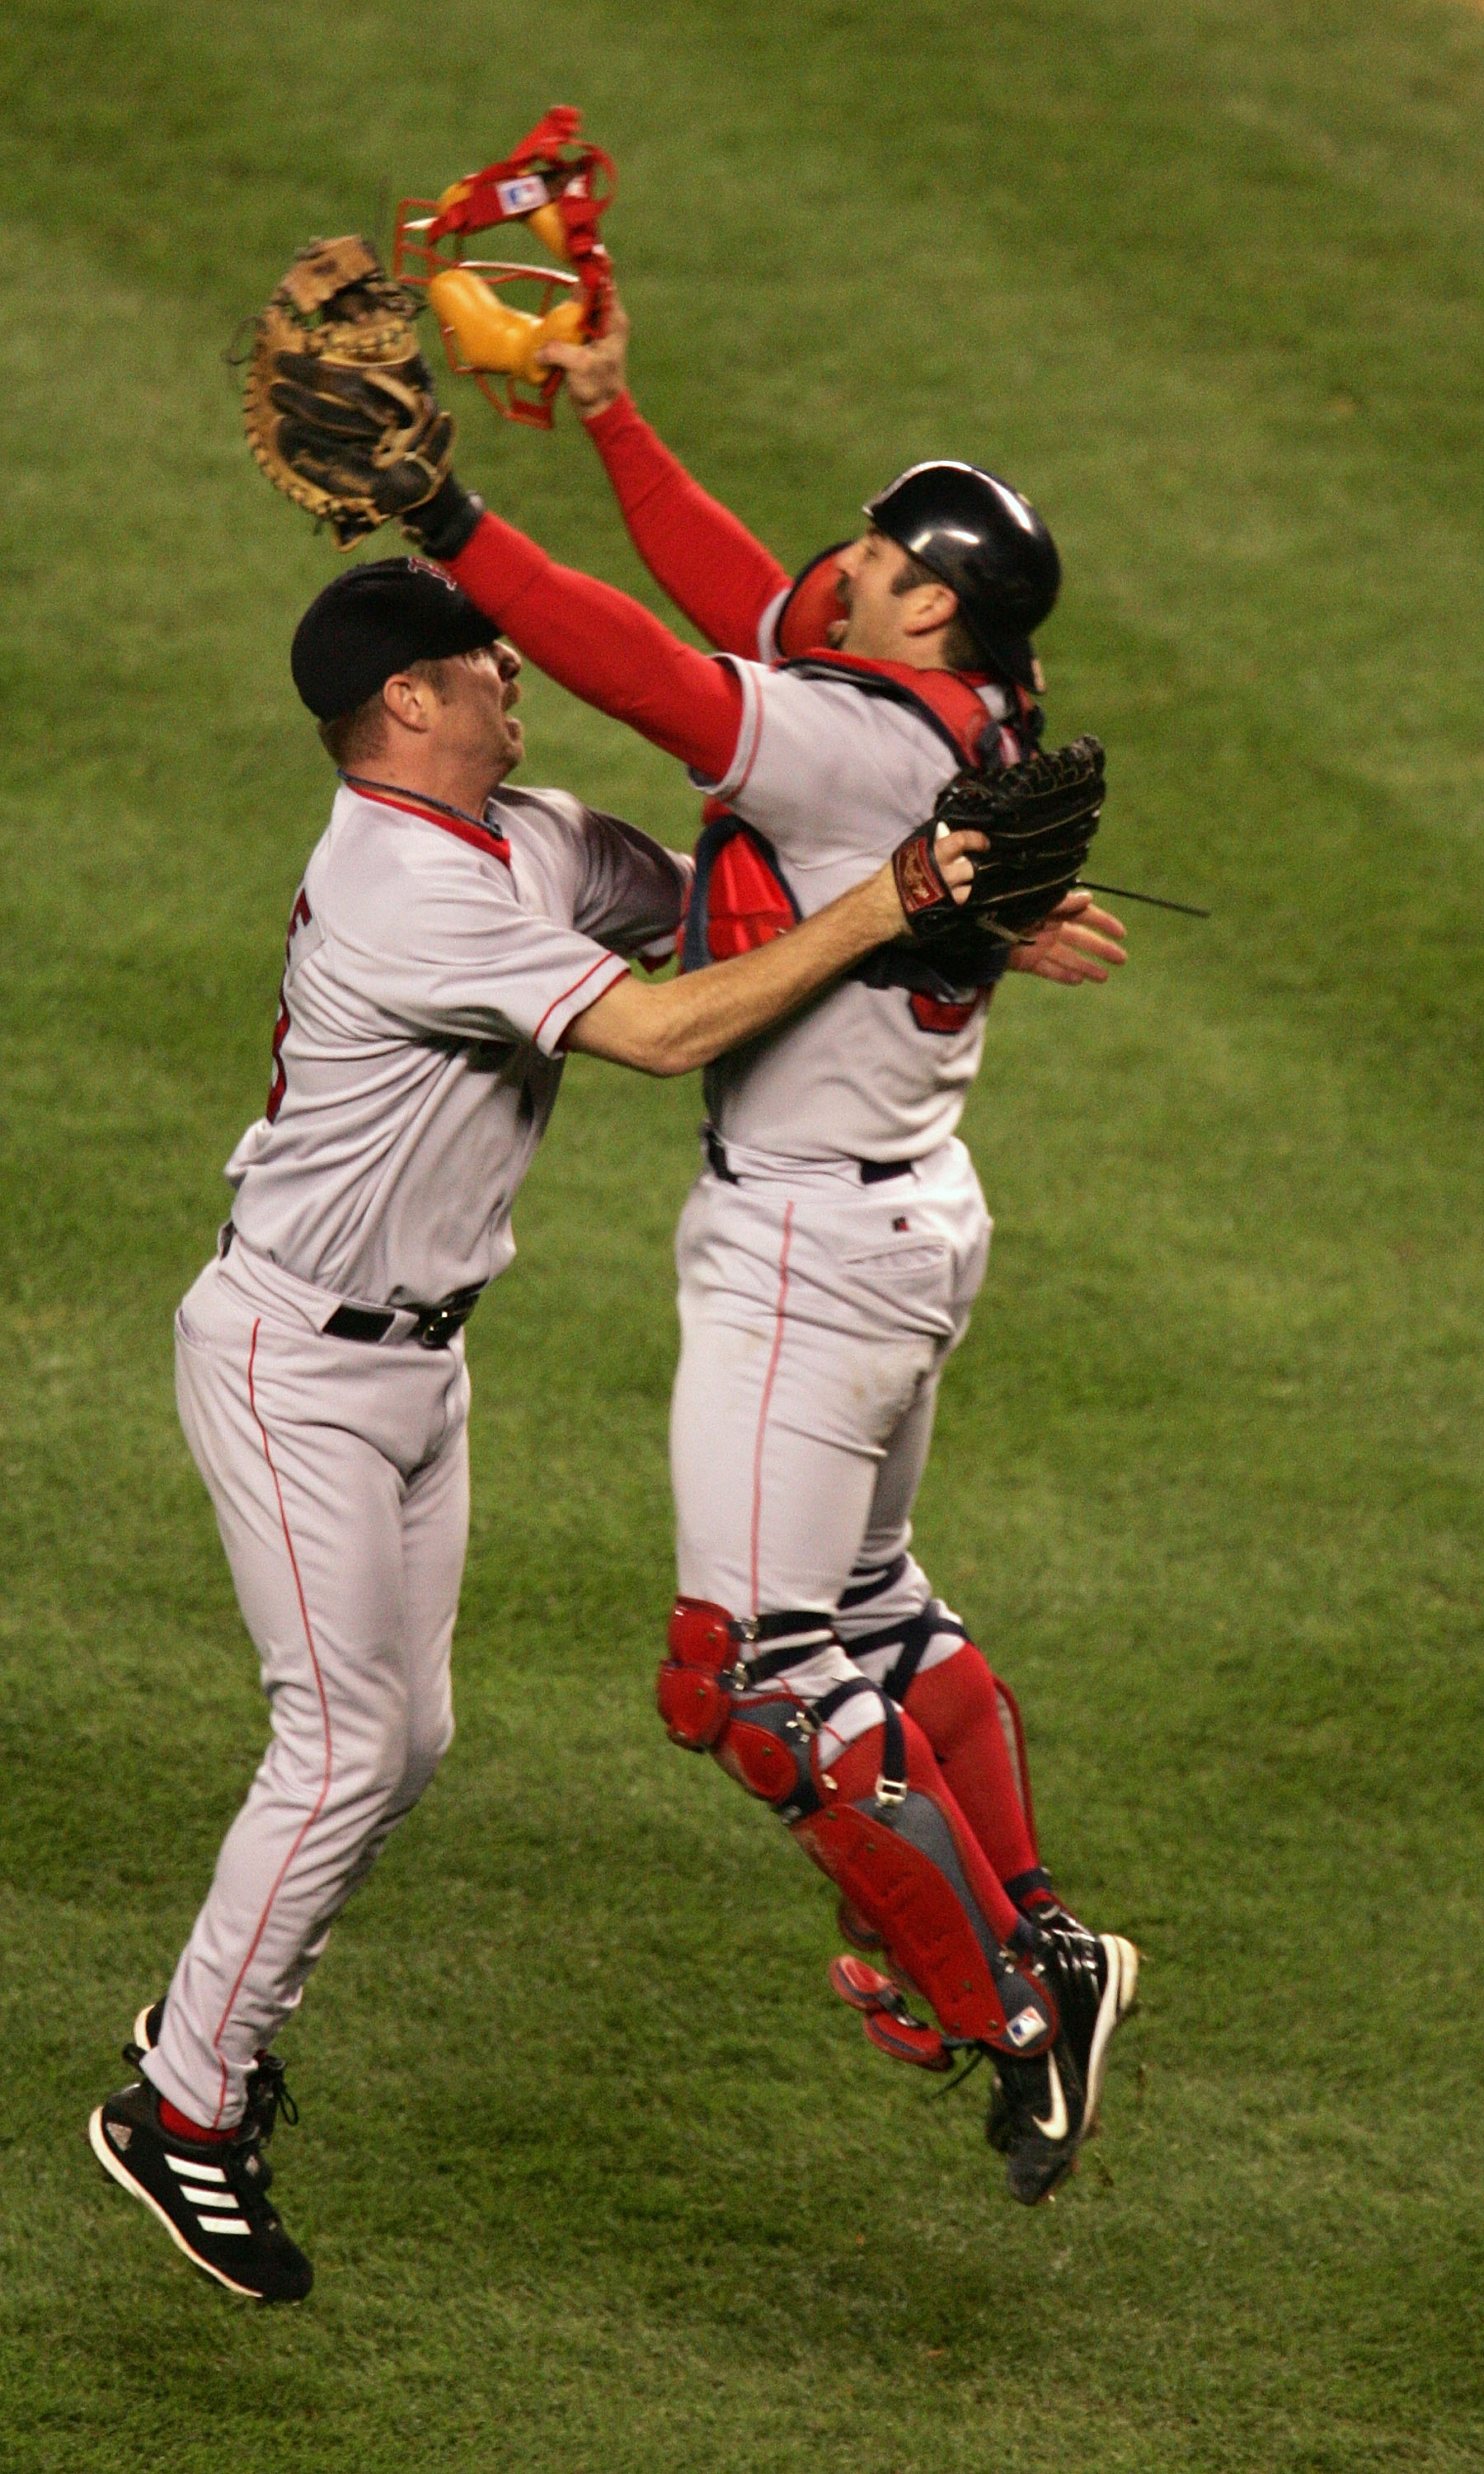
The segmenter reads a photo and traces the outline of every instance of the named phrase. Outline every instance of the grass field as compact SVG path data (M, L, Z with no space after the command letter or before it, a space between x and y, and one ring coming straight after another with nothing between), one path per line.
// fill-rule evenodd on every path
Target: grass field
M1174 2474L1174 2468L1433 2473L1482 2465L1479 880L1484 16L1418 0L475 0L445 22L366 2L347 11L30 0L0 36L4 972L0 2464L47 2474ZM310 233L359 228L495 153L557 99L575 101L619 158L610 234L636 322L636 387L668 438L792 562L850 528L864 493L918 455L959 451L1018 478L1052 522L1068 571L1046 635L1053 734L1107 740L1113 784L1097 872L1210 904L1209 927L1129 912L1136 961L1102 994L1002 991L967 1131L998 1221L993 1268L974 1330L947 1383L919 1544L1015 1681L1029 1715L1043 1837L1070 1896L1148 1952L1142 2019L1120 2040L1105 2131L1056 2207L1026 2216L1006 2200L969 2095L925 2105L833 2002L826 1892L743 1798L665 1745L649 1704L669 1589L670 1226L693 1168L694 1087L573 1070L517 1219L521 1254L473 1325L475 1534L457 1646L458 1737L443 1774L345 1919L286 2047L302 2126L279 2135L279 2194L319 2282L297 2315L235 2308L101 2180L83 2140L136 2003L162 1985L257 1755L265 1721L205 1498L174 1422L169 1345L174 1300L204 1258L240 1127L259 1109L287 907L329 779L284 660L331 554L247 458L221 359L233 326ZM523 436L459 389L466 477L561 551L633 586L638 571L569 416ZM689 837L680 773L538 681L529 772Z

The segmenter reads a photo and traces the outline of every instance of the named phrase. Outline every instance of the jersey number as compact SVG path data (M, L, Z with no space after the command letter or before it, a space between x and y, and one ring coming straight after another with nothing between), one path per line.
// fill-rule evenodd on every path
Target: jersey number
M273 1070L265 1114L270 1124L275 1120L286 1094L286 1075L281 1053L291 1021L286 993L286 986L293 938L299 927L309 924L311 914L305 892L301 885L292 909L285 943L285 963L278 995L278 1007L271 1048Z

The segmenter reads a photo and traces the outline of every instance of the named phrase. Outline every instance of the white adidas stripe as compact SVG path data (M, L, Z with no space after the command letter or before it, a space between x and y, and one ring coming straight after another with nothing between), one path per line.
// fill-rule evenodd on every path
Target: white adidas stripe
M180 2195L195 2207L203 2232L211 2235L249 2236L251 2229L238 2212L242 2202L228 2187L225 2170L177 2156L166 2150L166 2160L179 2178Z
M227 2180L226 2172L221 2169L178 2157L166 2150L166 2161L177 2174L194 2181L225 2184Z

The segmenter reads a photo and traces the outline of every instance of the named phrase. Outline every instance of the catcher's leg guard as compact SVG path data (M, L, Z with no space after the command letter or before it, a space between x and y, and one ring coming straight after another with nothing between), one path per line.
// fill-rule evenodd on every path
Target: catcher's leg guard
M949 2037L987 2044L1001 2051L1032 2053L1044 2050L1057 2032L1056 2004L1040 1983L1019 1969L1003 1946L1018 1921L937 1771L930 1748L910 1718L900 1725L906 1773L898 1784L883 1775L889 1726L872 1730L845 1748L819 1775L820 1807L792 1824L793 1834L881 1937L892 1963L932 2006Z
M913 1677L902 1704L926 1735L946 1782L1001 1882L1017 1880L1040 1867L1023 1733L1018 1709L1009 1686L992 1671L980 1651L968 1642L951 1656Z
M843 1894L837 1903L837 1925L842 1937L857 1952L875 1952L882 1948L881 1936Z
M757 1690L758 1679L767 1680L776 1656L796 1661L811 1655L811 1642L830 1646L833 1637L826 1618L812 1614L768 1617L741 1627L720 1606L679 1597L672 1613L668 1636L669 1652L657 1680L657 1703L671 1738L687 1750L710 1750L730 1775L790 1822L818 1802L810 1766L814 1725L799 1700L785 1690ZM764 1629L791 1640L787 1651L743 1657Z
M668 1656L657 1675L657 1706L672 1741L690 1751L709 1750L725 1732L730 1713L732 1691L745 1677L739 1667L740 1651L732 1634L731 1619L724 1609L702 1601L677 1598L668 1627Z
M786 1688L787 1674L836 1642L829 1621L814 1614L766 1616L739 1626L718 1606L680 1599L675 1608L658 1687L658 1706L673 1739L693 1750L710 1750L730 1774L777 1811L813 1859L880 1936L893 1962L934 2008L947 2033L1015 2054L1043 2051L1058 2031L1055 2001L1038 1981L1021 1973L1003 1947L1019 1921L943 1782L925 1736L861 1677L834 1686L810 1707ZM847 1701L870 1693L883 1719L821 1763L820 1729Z

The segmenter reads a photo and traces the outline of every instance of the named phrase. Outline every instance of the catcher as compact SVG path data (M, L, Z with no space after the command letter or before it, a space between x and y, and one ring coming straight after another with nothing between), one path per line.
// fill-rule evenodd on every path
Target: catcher
M1009 967L1074 985L1122 961L1122 927L1074 887L1103 803L1103 752L1092 740L1042 756L1033 631L1052 609L1061 577L1055 544L1030 504L999 479L964 463L918 466L869 502L867 530L791 578L730 514L701 491L640 419L625 389L626 320L618 306L598 343L553 347L646 564L722 657L699 655L629 597L555 563L464 492L448 469L449 436L429 395L384 417L366 379L281 360L263 391L276 424L268 445L344 533L395 515L539 667L682 759L708 796L682 963L698 969L787 933L910 837L896 864L912 944L879 951L801 1014L708 1070L703 1167L678 1232L682 1347L671 1419L681 1581L658 1693L668 1730L767 1802L839 1890L846 1938L886 1956L888 1976L852 1952L831 1973L877 2046L933 2071L991 2052L999 2083L988 2124L1017 2198L1034 2204L1065 2176L1097 2115L1109 2039L1134 2003L1138 1955L1121 1935L1089 1933L1060 1902L1041 1862L1016 1702L911 1556L911 1510L928 1450L940 1374L963 1334L985 1269L992 1224L957 1127L996 982ZM952 914L932 857L938 832L969 819L987 835L969 903ZM937 2011L937 2027L906 2007L902 1983Z

